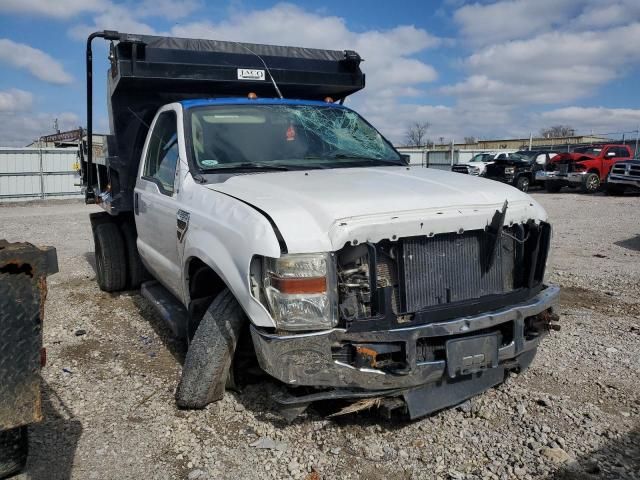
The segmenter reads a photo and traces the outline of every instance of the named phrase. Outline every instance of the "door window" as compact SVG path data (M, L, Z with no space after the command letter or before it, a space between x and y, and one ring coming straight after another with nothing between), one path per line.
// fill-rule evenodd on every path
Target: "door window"
M152 132L147 152L143 174L143 178L157 184L161 192L166 195L172 195L174 191L174 186L175 176L178 158L177 119L175 112L171 111L167 111L162 113L158 118Z
M616 154L615 157L624 158L624 157L628 157L628 152L625 148L621 147L614 147L613 150L614 150Z

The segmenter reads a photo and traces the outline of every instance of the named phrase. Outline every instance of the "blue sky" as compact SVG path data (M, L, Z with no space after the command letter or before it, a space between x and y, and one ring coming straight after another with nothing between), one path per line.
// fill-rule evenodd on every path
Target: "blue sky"
M428 122L430 139L449 139L527 136L553 124L569 124L582 133L635 131L640 123L640 96L636 93L640 65L640 0L515 0L466 2L461 0L376 2L319 0L291 3L256 1L150 0L0 0L0 145L22 145L52 130L55 117L63 129L85 125L84 47L86 35L93 30L110 29L133 33L149 33L338 49L355 49L366 59L362 66L367 75L367 88L348 100L348 104L362 113L388 137L402 144L407 126L413 122ZM108 131L105 93L106 47L96 47L95 120L98 130Z

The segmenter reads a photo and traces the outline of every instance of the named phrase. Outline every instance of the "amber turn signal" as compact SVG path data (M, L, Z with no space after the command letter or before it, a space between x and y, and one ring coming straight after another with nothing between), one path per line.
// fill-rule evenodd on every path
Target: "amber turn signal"
M256 93L254 92L250 92L247 97L252 100L258 98Z
M327 289L325 277L293 278L289 278L271 277L271 283L272 287L285 294L306 294L325 293Z

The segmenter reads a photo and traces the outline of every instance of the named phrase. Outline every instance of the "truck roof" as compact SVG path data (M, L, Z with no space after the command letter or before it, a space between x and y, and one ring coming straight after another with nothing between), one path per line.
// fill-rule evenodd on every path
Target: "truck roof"
M179 102L186 109L203 106L216 105L272 105L276 104L283 105L299 105L333 107L342 108L346 108L339 104L323 101L296 99L262 98L251 99L245 98L204 98L202 99L183 100Z

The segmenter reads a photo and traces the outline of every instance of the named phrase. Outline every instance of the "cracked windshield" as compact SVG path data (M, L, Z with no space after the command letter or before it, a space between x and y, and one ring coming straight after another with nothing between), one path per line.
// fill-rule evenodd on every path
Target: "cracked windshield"
M191 128L191 153L198 166L205 171L240 168L271 168L275 169L314 168L326 168L356 166L402 165L401 157L383 137L357 114L347 109L329 106L297 105L227 105L196 108L191 110L190 120Z

